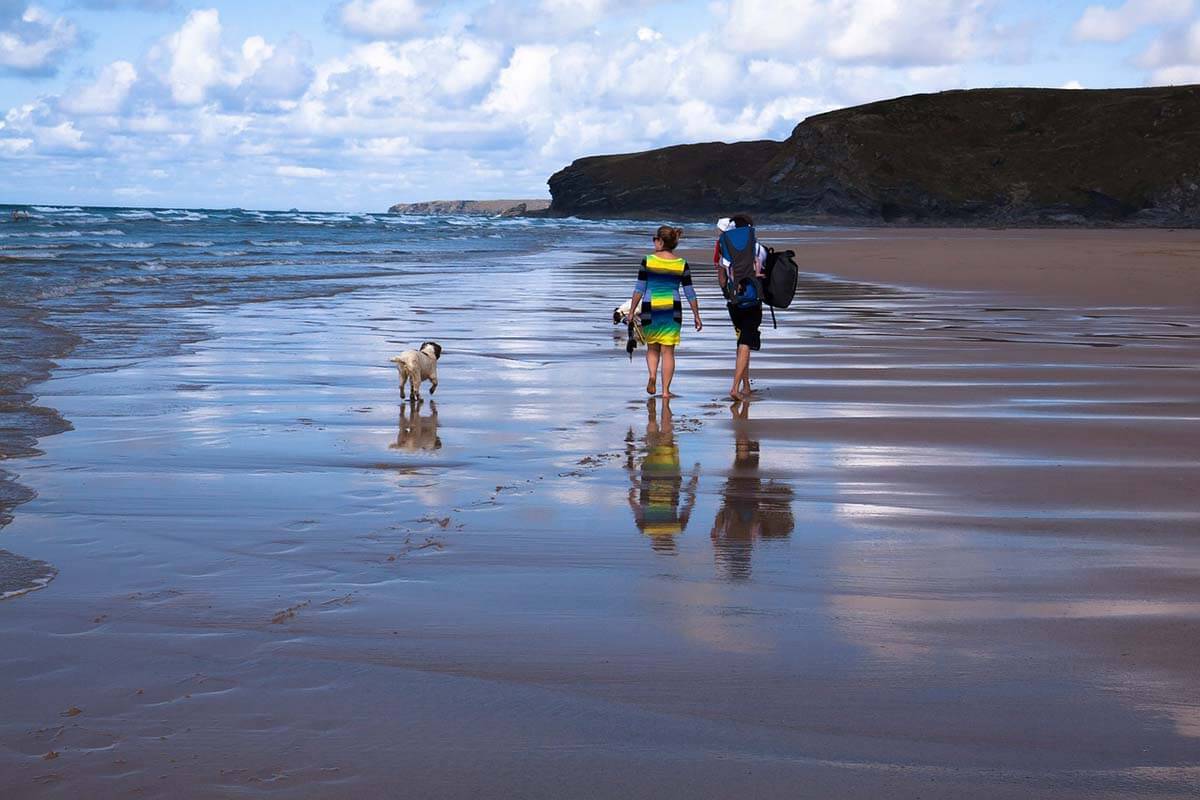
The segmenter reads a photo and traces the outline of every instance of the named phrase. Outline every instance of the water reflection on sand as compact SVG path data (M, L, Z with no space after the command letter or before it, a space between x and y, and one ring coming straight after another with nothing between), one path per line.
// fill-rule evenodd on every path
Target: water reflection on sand
M794 496L793 489L786 483L773 480L764 480L760 472L761 441L751 437L746 427L738 423L749 420L750 401L732 403L731 409L734 425L734 458L721 493L721 504L714 519L711 534L717 567L728 580L745 580L751 577L751 556L755 544L762 540L779 540L788 538L796 525L791 507Z
M674 423L669 399L661 398L661 417L655 411L660 398L649 398L646 403L645 433L641 440L640 454L636 443L634 430L630 428L626 438L626 465L631 483L628 493L628 501L639 531L649 537L654 551L673 554L676 549L675 537L685 531L695 504L700 474L699 463L690 470L686 485L680 462L679 447L675 440Z

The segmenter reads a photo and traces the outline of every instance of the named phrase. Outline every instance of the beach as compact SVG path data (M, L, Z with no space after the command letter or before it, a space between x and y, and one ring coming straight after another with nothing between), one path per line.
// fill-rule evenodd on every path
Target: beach
M426 241L388 221L287 219L285 233L227 235L251 255L217 256L193 285L133 283L134 278L185 273L170 257L112 287L108 305L30 294L21 325L52 325L56 346L21 351L30 365L12 407L53 422L4 461L16 496L0 547L54 571L45 587L0 601L0 792L5 798L214 797L664 797L1185 798L1200 786L1200 511L1194 488L1200 484L1200 232L1178 230L913 230L762 227L765 243L795 250L802 273L797 297L752 360L753 401L725 402L735 348L711 265L710 231L685 234L706 328L684 326L673 400L647 397L640 350L630 362L611 310L628 297L652 232L637 225L508 221ZM416 406L400 401L390 356L428 339L443 345L438 391ZM161 241L213 242L248 222L233 216L215 233L173 226ZM159 244L173 221L155 218L138 241ZM345 235L347 243L317 253L315 239ZM256 268L273 251L295 254Z

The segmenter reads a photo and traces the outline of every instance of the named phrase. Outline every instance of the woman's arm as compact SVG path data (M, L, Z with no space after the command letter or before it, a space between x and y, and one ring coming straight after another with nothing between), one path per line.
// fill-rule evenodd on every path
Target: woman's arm
M695 329L699 332L703 326L700 316L698 301L692 282L690 272L690 268L685 261L683 273L681 280L681 287L690 304L693 313Z
M637 280L631 300L629 323L632 324L635 316L640 316L641 310L640 306L641 300L647 290L648 278L649 276L645 258L643 258L640 267Z

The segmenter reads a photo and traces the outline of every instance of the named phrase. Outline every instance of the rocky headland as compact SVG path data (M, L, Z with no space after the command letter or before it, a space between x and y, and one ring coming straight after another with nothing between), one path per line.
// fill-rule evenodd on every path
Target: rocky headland
M456 215L461 214L495 216L522 216L532 212L542 212L548 209L551 201L544 199L529 199L503 200L454 200L432 201L393 205L388 209L389 213L416 215Z
M978 89L909 96L820 114L802 121L786 140L681 145L640 153L582 158L550 177L551 214L589 216L668 216L683 218L741 211L792 221L923 224L1130 224L1176 226L1200 226L1200 86L1190 86L1108 90Z

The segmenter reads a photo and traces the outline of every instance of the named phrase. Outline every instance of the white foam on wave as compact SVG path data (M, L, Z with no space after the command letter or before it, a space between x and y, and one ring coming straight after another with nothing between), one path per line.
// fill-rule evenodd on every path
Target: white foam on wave
M20 259L35 260L54 260L59 258L60 255L47 249L26 248L18 250L0 250L0 256L14 260Z
M167 217L173 221L177 220L188 221L201 221L209 218L207 214L185 210L177 209L168 209L159 212L162 216Z
M176 243L180 246L187 247L199 247L201 248L214 246L215 242L211 241L198 240L196 241L183 241Z
M59 207L31 206L32 210L41 213L52 214L74 212L83 212L83 209L79 207Z
M247 240L250 245L261 247L289 247L302 246L303 243L297 240L278 241L270 240Z
M105 229L103 230L87 231L85 235L94 236L121 236L125 235L125 232L118 229Z
M109 247L119 249L146 249L154 247L153 243L138 241L132 242L108 242L104 244Z
M141 210L134 210L132 211L117 212L116 216L126 219L135 220L140 220L159 219L153 212Z
M47 576L37 578L31 581L31 585L8 591L0 592L0 600L3 600L22 595L44 588L50 583L57 574L56 570L54 573Z

